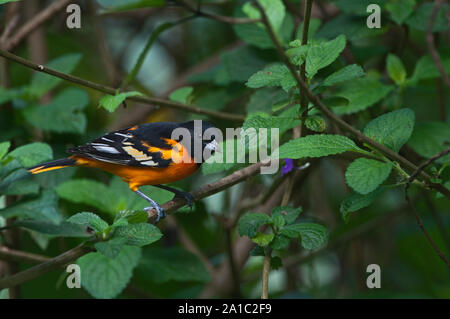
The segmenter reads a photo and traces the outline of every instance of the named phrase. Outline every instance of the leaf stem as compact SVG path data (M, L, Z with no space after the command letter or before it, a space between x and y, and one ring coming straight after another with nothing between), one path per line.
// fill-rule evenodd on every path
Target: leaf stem
M261 299L268 299L268 285L270 268L271 252L271 251L270 247L267 247L264 259L263 269L262 276L262 288Z

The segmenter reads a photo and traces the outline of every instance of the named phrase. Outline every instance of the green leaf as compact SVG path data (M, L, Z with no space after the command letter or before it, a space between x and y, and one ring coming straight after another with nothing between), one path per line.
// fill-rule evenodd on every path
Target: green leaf
M24 116L28 123L29 123L35 127L47 131L51 131L59 133L84 133L86 126L86 117L80 110L84 109L88 104L89 100L86 91L72 88L74 89L67 89L60 93L48 104L29 107L24 109L23 112Z
M152 7L161 7L165 5L166 1L164 0L129 0L125 2L123 1L120 2L116 0L114 1L110 1L104 0L98 2L102 3L106 2L107 3L102 5L107 7L107 10L105 10L105 13L114 12L120 12L145 8ZM110 4L115 4L115 6L111 7ZM116 3L119 2L119 4Z
M126 238L120 237L116 237L118 238L111 238L110 240L102 242L98 242L94 245L95 249L105 256L109 257L110 258L115 258L121 251L126 242Z
M270 24L276 34L281 27L285 16L285 6L281 0L257 0L264 9ZM244 4L242 9L250 18L255 19L260 19L261 17L259 10L250 3L248 2Z
M62 221L62 218L58 208L58 199L53 191L44 191L40 197L30 200L26 201L22 201L14 205L12 205L0 210L0 216L7 218L17 217L30 218L37 220L48 221L54 223L58 223Z
M312 39L319 28L321 24L321 20L316 18L312 18L309 20L308 35L308 40ZM302 39L303 31L303 27L304 23L302 22L301 22L298 27L296 34L296 39Z
M415 66L412 77L407 80L406 85L416 85L418 81L424 79L428 79L440 77L441 75L435 64L432 59L429 55L425 55L419 59ZM442 63L446 73L450 73L450 58L441 57Z
M38 98L58 85L61 81L63 80L59 78L45 73L39 72L34 73L32 78L31 83L28 89L31 96ZM46 66L51 69L64 73L70 73L73 71L80 61L82 56L81 54L66 54L50 61Z
M400 85L404 83L406 78L406 71L404 67L402 62L399 57L391 53L390 53L387 58L387 70L392 80L398 85Z
M190 252L182 248L174 247L151 247L144 250L143 257L137 271L154 283L164 283L169 281L208 282L211 280L210 275L199 258Z
M275 270L276 270L282 267L283 266L281 258L278 256L273 256L275 257L271 257L270 262L270 269Z
M23 167L29 167L43 162L52 159L53 155L52 150L49 145L44 143L38 142L37 143L33 143L22 146L15 149L8 154L7 156L18 160Z
M71 216L71 217L67 219L67 223L68 222L81 225L92 228L97 233L103 233L108 227L109 226L107 222L102 219L97 215L89 212L82 212Z
M410 27L417 30L426 31L428 27L431 15L433 10L434 4L433 2L427 2L422 4L414 10L413 14L406 20L406 24ZM432 28L432 32L440 32L445 31L449 29L446 15L450 7L450 5L444 2L440 7L436 17Z
M273 106L280 104L286 104L289 102L287 93L279 88L267 87L269 88L264 88L257 90L251 96L249 101L247 105L247 109L248 113L251 113L259 111L264 111L270 113Z
M260 226L271 223L271 219L268 215L260 213L248 213L240 218L237 229L240 236L247 236L251 238L255 237L257 235L258 229Z
M255 88L275 86L281 86L286 92L296 84L295 80L286 66L281 64L275 64L265 68L265 69L254 74L247 81L246 85L251 88Z
M277 216L272 216L271 218L273 226L277 228L280 228L286 224L286 221L282 215L275 215Z
M126 98L134 96L142 96L142 93L136 91L132 91L130 92L126 92L117 94L113 96L108 94L103 96L99 101L99 105L103 107L110 112L114 112L118 106L124 102Z
M274 208L271 212L271 214L272 218L278 216L282 216L287 224L291 224L297 219L299 215L302 211L301 207L294 208L290 206L279 206Z
M364 71L360 66L356 64L351 64L353 65L348 65L341 69L333 73L327 77L321 85L326 86L331 86L335 84L343 82L360 77L364 76Z
M367 124L364 130L364 134L370 138L380 143L397 152L400 150L403 145L407 142L411 135L413 130L415 117L414 112L411 110L406 108L384 114L376 118Z
M344 35L341 35L333 40L325 42L313 43L310 44L307 52L306 59L306 69L307 77L310 79L321 69L329 65L337 59L337 58L344 49L346 44L346 39Z
M301 238L301 243L304 248L309 250L313 250L317 249L321 247L326 243L328 235L327 229L323 226L319 224L313 223L298 223L286 226L281 230L281 234L291 238Z
M194 88L190 86L186 86L178 89L170 93L169 98L171 100L177 102L186 104L190 104L189 99L189 97L192 93L194 89Z
M367 207L373 203L375 199L383 193L387 189L384 187L379 187L374 191L364 195L353 191L348 195L344 199L341 203L340 207L340 211L343 219L346 223L348 220L349 213L357 211L363 208Z
M415 0L405 0L399 1L395 0L391 0L386 4L386 8L391 14L392 19L398 24L401 25L413 12L415 4Z
M0 160L6 155L9 149L11 144L9 143L11 142L8 141L0 143Z
M356 151L360 150L352 140L344 136L338 135L333 135L322 134L318 135L310 135L292 140L282 145L279 149L279 158L290 158L294 159L310 157L320 157L342 153L348 151Z
M126 287L132 276L133 270L138 264L141 257L141 249L137 247L124 246L118 255L112 259L98 252L88 254L79 258L76 263L82 268L81 284L94 298L114 298Z
M308 116L305 120L305 125L309 130L320 133L325 131L326 127L326 123L324 119L320 116Z
M252 237L251 240L260 246L264 247L270 244L272 241L274 237L274 234L272 233L265 234L261 233L257 233L256 236Z
M120 223L120 220L125 220L128 222L125 224L132 223L143 223L147 222L148 218L148 214L141 210L137 211L127 210L122 210L115 216L113 226L115 225L119 226L118 223Z
M115 229L114 233L114 237L122 237L127 239L126 244L128 245L141 247L152 243L159 240L163 236L159 229L155 226L151 224L145 223L138 223L136 224L131 224L124 226L120 226Z
M277 234L273 239L271 243L270 242L270 247L275 250L284 250L288 248L289 247L290 239L290 238L286 236L281 234Z
M348 167L346 171L345 176L347 184L357 192L361 194L368 194L372 192L377 189L380 184L389 176L392 169L392 164L370 159L362 158L358 158L351 163Z
M99 210L111 213L114 207L110 199L114 197L109 188L104 184L93 180L83 179L73 179L61 184L55 189L59 197L75 203L83 203L99 209Z
M348 104L344 106L333 107L333 111L338 114L351 114L365 109L373 105L383 99L390 91L394 89L394 86L390 86L382 84L377 77L367 75L361 78L346 82L338 88L334 95L338 97L342 97L348 100Z
M76 224L64 221L57 224L51 222L38 220L30 220L22 220L14 222L15 226L21 227L33 230L41 233L55 236L70 237L88 237L92 236L91 232L83 225Z
M425 158L429 158L442 151L447 148L450 141L450 124L442 122L418 122L408 142L408 145L421 156ZM446 155L436 160L437 163L444 163L450 160L450 155Z

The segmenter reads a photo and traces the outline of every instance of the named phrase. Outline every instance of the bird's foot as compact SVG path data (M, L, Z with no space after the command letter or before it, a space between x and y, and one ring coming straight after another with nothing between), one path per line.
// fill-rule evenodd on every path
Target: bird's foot
M175 194L174 198L181 198L186 200L188 206L192 211L193 204L195 200L193 196L193 195L188 192L180 191L179 191Z
M162 219L166 217L167 215L164 210L160 205L156 205L154 206L145 207L144 210L145 211L146 211L150 210L154 208L157 212L157 217L154 223L155 224L156 224Z

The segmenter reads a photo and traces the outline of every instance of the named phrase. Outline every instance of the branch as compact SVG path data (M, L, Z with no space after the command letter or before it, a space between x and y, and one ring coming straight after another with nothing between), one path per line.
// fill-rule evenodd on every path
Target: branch
M411 175L406 184L405 189L405 198L413 212L415 216L417 222L419 226L423 232L433 248L437 254L444 262L450 269L450 263L426 230L421 219L412 202L408 194L409 187L414 180L423 169L434 161L441 157L446 155L446 154L450 153L450 148L449 148L437 154L430 158L417 168L417 170Z
M207 184L199 189L191 193L196 201L197 200L210 196L235 185L246 179L259 173L262 166L267 166L271 163L256 163L237 171L213 183ZM170 213L185 205L187 200L180 198L174 198L174 199L165 203L161 206L166 213ZM147 211L150 221L157 217L157 213L155 209L152 209Z
M212 19L221 22L232 24L249 24L261 22L261 20L259 19L240 18L225 16L223 16L211 13L201 11L199 8L194 7L186 1L182 0L178 0L177 3L189 11L199 16Z
M433 10L430 16L429 21L428 27L426 33L426 39L429 51L436 66L442 76L442 78L449 89L450 87L450 80L444 68L438 52L434 44L434 39L432 31L433 26L438 13L440 8L443 3L443 0L435 0Z
M268 299L268 286L270 267L271 255L271 251L270 247L267 247L267 249L266 253L264 257L263 269L262 276L262 288L261 299Z
M400 163L405 167L413 171L417 171L417 166L412 163L408 160L385 146L371 139L343 120L326 107L317 96L308 88L307 84L303 81L285 53L283 48L270 24L266 14L262 6L256 1L254 3L258 8L261 13L263 23L264 23L273 42L277 50L283 61L290 71L297 83L298 87L302 89L306 94L309 100L326 116L340 127L355 136L360 141L366 143L379 151L392 160ZM450 190L439 184L433 183L430 180L431 177L425 172L421 171L420 176L426 180L428 185L429 186L434 188L450 199Z
M45 73L79 85L93 89L107 94L114 95L116 94L116 89L93 82L71 75L54 70L32 62L4 50L0 49L0 56L16 62L36 71ZM226 120L241 121L246 120L244 115L221 112L204 109L194 105L189 105L171 101L155 97L139 96L128 97L128 99L146 104L163 106L177 109L193 113L202 114L217 118Z
M20 41L26 37L29 34L38 28L42 24L51 17L70 3L73 2L70 0L62 0L55 2L50 5L40 12L31 20L24 24L15 34L15 35L4 43L3 48L6 50L11 50L20 43Z
M82 256L92 251L92 249L88 247L84 243L58 256L31 268L10 276L0 279L0 289L8 288L16 286L40 276L50 271L58 268L77 259Z
M11 249L5 246L1 247L0 248L0 260L18 262L41 263L48 261L51 258L44 256L35 254Z

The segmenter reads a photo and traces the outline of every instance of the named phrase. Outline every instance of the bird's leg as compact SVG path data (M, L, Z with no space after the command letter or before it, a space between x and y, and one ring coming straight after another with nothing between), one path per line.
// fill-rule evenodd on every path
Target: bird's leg
M188 206L192 209L193 203L195 200L193 196L193 195L188 192L181 191L177 189L168 186L162 185L152 185L154 186L171 192L175 194L175 197L182 198L186 200Z
M153 208L157 211L158 215L157 220L156 218L155 224L159 222L160 220L161 219L166 217L166 213L165 213L163 208L155 201L140 191L138 190L135 191L135 192L149 202L152 206L150 207L146 207L145 206L144 211L151 210L149 209Z

